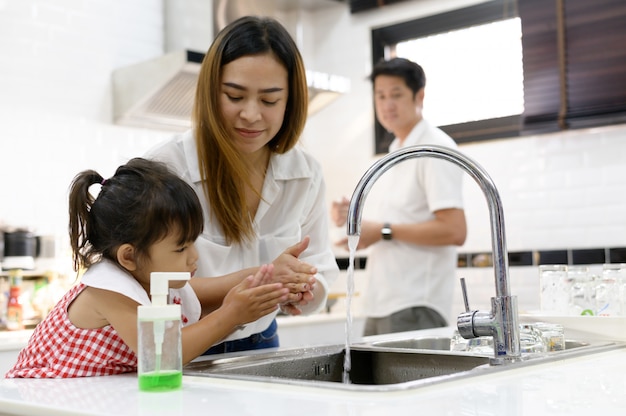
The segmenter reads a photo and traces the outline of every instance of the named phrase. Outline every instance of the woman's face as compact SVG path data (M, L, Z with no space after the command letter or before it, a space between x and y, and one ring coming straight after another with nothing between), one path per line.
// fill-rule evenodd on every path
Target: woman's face
M253 153L264 147L279 131L283 122L288 96L288 74L286 68L270 53L265 54L244 56L224 65L221 80L220 102L222 114L228 131L240 151L244 153Z

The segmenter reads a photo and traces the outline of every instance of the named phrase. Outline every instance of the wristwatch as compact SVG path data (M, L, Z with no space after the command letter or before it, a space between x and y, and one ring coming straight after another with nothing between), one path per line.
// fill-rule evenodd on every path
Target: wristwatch
M383 241L384 240L392 240L392 232L391 225L388 223L384 223L383 227L381 231Z

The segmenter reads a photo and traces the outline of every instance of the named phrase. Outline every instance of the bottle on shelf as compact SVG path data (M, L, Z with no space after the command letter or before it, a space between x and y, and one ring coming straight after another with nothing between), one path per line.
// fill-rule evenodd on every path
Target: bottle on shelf
M23 273L21 269L13 269L9 271L10 286L8 302L7 302L6 325L6 330L24 330L23 313L23 307L20 300L22 279L23 277Z

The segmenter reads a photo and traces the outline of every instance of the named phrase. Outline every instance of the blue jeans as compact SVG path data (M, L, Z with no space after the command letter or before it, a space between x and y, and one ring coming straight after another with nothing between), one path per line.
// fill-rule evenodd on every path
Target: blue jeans
M203 355L217 354L242 351L278 347L279 345L279 337L277 331L277 323L275 318L267 329L260 333L254 334L246 338L230 341L226 341L219 344L215 345L202 354Z

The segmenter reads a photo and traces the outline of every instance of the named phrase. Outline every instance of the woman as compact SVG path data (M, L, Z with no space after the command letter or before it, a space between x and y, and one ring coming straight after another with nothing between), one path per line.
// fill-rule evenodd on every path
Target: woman
M202 202L205 220L204 231L195 243L199 250L198 276L219 276L264 263L274 263L274 280L285 284L291 291L288 301L280 307L289 314L314 313L324 308L328 287L338 276L338 268L330 246L325 198L325 187L320 164L296 146L306 121L308 100L306 76L302 58L292 38L281 24L270 18L247 16L234 21L220 32L206 54L200 71L195 100L192 130L151 150L147 156L165 161L194 187ZM228 352L279 346L274 312L232 333L225 342L213 348L210 352ZM248 269L240 272L247 276L255 270Z

